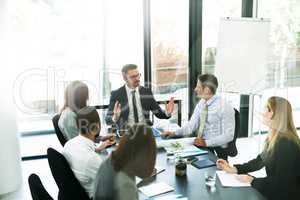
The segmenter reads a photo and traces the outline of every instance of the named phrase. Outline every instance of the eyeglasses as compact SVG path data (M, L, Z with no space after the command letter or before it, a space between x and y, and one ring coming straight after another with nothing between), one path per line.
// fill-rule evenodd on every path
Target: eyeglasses
M141 76L140 72L139 74L130 76L127 77L132 80L135 79L142 77Z

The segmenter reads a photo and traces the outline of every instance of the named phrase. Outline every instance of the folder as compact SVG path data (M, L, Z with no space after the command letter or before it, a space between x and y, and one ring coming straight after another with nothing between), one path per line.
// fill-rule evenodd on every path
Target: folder
M215 162L210 161L212 160L206 159L201 159L203 160L198 160L191 163L193 166L199 169L205 168L217 165L215 163Z

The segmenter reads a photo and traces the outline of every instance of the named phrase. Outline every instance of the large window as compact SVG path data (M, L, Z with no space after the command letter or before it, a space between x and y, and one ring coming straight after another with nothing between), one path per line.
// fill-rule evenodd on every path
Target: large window
M225 17L241 17L241 7L242 0L203 0L203 15L202 19L203 23L202 40L202 73L214 73L215 63L215 55L216 57L218 39L219 29L220 18Z
M91 0L62 1L30 0L23 1L17 0L15 5L11 5L12 36L17 42L18 71L15 84L15 97L18 108L20 120L45 117L59 111L63 103L63 92L66 85L73 80L81 80L88 84L90 92L90 105L107 103L111 90L121 86L123 82L120 72L122 66L127 63L136 63L143 73L143 35L142 12L142 1L136 0L127 1L115 0L107 0L103 1Z
M103 19L101 12L103 6L101 1L92 0L86 1L61 1L27 0L25 1L15 1L16 5L11 5L12 35L16 41L17 51L17 64L18 72L16 78L14 90L16 103L18 108L20 122L28 122L34 120L48 119L51 114L58 112L62 105L63 101L64 88L69 81L74 80L81 80L87 83L91 92L90 99L90 103L99 102L100 73L103 63L103 33L102 29ZM22 123L19 129L22 131Z
M268 72L269 76L268 81L268 86L262 93L262 98L257 97L255 103L255 108L256 124L258 124L260 119L259 113L269 97L275 95L285 97L291 102L293 110L295 125L300 128L300 104L299 100L300 86L300 2L296 0L289 0L285 1L275 0L258 0L258 18L270 18L271 22L270 39L269 37L270 45L270 53L268 63ZM254 126L257 132L259 126ZM262 126L262 130L266 130L266 127Z
M189 0L151 0L151 28L152 74L152 85L153 91L157 99L167 100L172 96L178 99L182 99L183 109L183 120L187 120L188 87L187 83L188 73L188 48L189 40L188 36L189 24Z
M217 50L219 27L220 19L224 17L241 17L242 0L203 0L203 12L202 19L203 23L202 38L202 73L214 73L215 69L215 61ZM240 104L240 95L238 94L226 93L228 94L222 94L223 96L226 95L226 100L233 106L239 110Z
M121 75L121 69L124 64L137 64L140 71L143 77L144 65L144 57L143 34L143 1L139 0L105 0L103 13L102 17L105 19L103 30L105 34L104 37L104 57L105 59L103 67L105 67L103 77L104 81L101 83L105 85L109 82L109 88L105 94L105 96L110 96L110 91L116 89L121 86L124 82Z
M34 133L39 134L53 128L50 118L62 108L64 96L64 90L69 81L80 80L88 85L90 93L89 105L107 104L112 90L117 88L124 84L120 71L122 66L129 63L137 64L143 75L143 1L139 0L126 1L122 0L64 0L14 0L9 3L10 35L16 50L15 61L17 67L14 88L14 96L18 112L19 132L25 135ZM21 139L22 156L28 156L34 154L45 154L45 148L52 142L57 140L53 134L54 139L46 138L39 140L47 143L34 142L38 145L31 148L32 138L27 137Z

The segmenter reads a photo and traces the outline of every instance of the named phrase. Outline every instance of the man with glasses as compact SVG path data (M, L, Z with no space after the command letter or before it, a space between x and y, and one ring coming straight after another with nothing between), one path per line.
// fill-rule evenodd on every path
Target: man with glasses
M114 124L117 125L118 129L125 129L126 125L130 125L136 123L145 123L149 125L153 125L149 118L149 110L157 117L161 119L166 119L170 118L173 111L174 105L174 98L172 97L169 102L166 106L166 111L162 110L154 98L152 93L150 89L140 86L140 79L141 75L138 70L137 65L131 64L126 64L122 69L122 75L125 82L125 85L114 91L112 91L110 99L109 108L105 119L107 124L110 125Z

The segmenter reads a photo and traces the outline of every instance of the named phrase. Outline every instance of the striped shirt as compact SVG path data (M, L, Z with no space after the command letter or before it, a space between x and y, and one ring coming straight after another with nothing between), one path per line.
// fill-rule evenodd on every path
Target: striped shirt
M193 114L189 121L181 128L177 130L175 134L179 136L183 136L190 135L194 132L197 134L201 119L201 113L206 104L208 108L208 112L205 125L203 132L202 137L205 141L208 147L217 147L215 146L227 147L227 143L233 140L234 136L235 125L234 110L230 105L219 96L214 95L208 100L201 99L196 106Z

